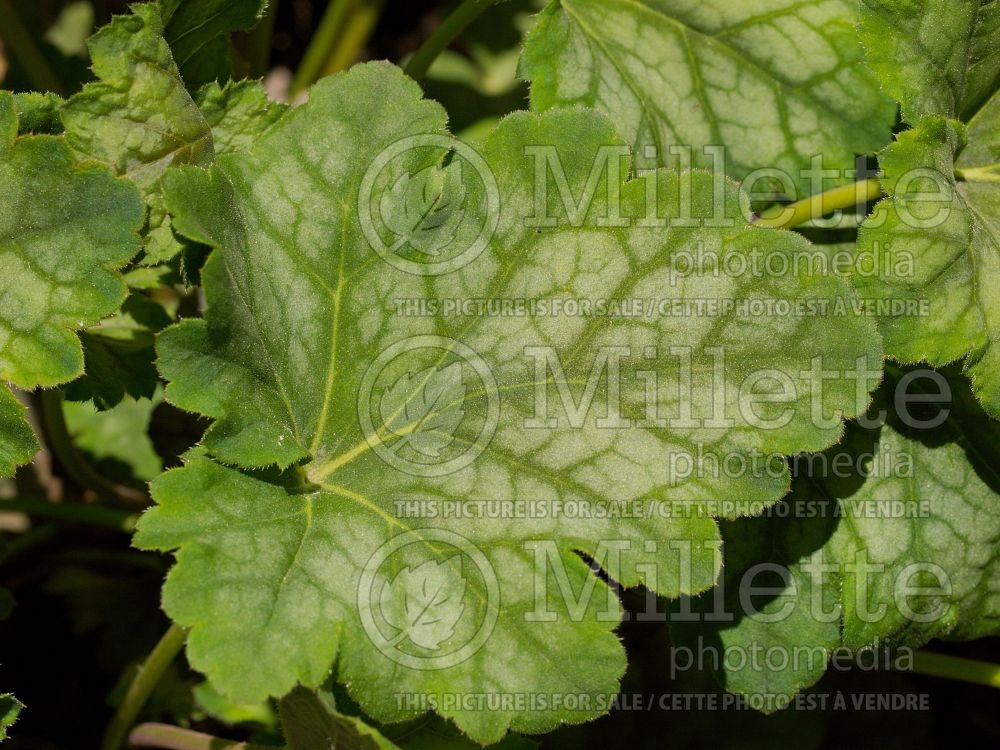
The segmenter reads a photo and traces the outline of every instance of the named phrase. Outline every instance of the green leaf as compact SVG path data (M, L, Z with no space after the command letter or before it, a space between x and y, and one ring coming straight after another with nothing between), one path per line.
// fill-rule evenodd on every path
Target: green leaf
M728 622L720 618L716 590L702 596L691 610L715 619L672 623L671 630L678 642L697 649L699 640L733 651L719 676L729 690L749 695L787 698L819 679L835 651L842 665L844 656L878 652L884 667L901 657L900 647L916 648L935 638L969 640L1000 633L1000 523L995 512L1000 484L997 468L1000 425L982 412L962 378L954 377L944 397L920 375L903 391L897 389L902 373L897 372L886 383L868 417L875 424L883 413L882 426L852 426L844 443L816 457L800 457L791 495L766 518L737 520L723 526L727 559L722 614L733 615ZM892 400L903 394L939 403L937 407L907 405L897 412ZM766 597L746 598L748 586L773 587ZM914 421L942 421L931 429ZM785 573L761 569L765 566L779 566ZM746 656L757 651L756 665ZM746 600L758 611L746 611Z
M858 255L880 259L876 273L855 274L855 284L878 318L888 354L905 363L925 361L937 367L964 358L976 393L990 414L1000 415L1000 294L1000 171L1000 134L995 113L1000 106L1000 93L966 126L940 117L923 117L914 129L905 132L880 156L884 187L890 197L882 201L862 226L858 241Z
M0 694L0 740L8 739L7 731L16 721L24 705L11 694Z
M288 106L268 101L266 93L259 81L231 81L222 88L215 82L207 84L197 92L196 102L211 129L216 154L250 150L255 142L288 111Z
M24 705L17 700L12 694L0 694L0 741L4 740L8 738L8 730L16 721Z
M279 710L288 750L314 750L318 748L335 748L346 750L397 750L398 746L386 739L376 729L365 724L361 719L339 713L331 695L298 687L280 701Z
M62 98L50 92L27 92L14 94L14 102L17 113L20 134L37 133L57 134L61 133L63 128L59 113L65 102Z
M331 694L322 690L314 691L298 687L279 702L279 709L289 750L311 750L322 747L366 750L481 750L482 746L465 737L451 725L436 717L428 716L399 725L379 727L349 711L342 711ZM489 746L490 750L532 750L537 744L516 736L510 736L500 742Z
M914 124L924 115L939 115L966 120L973 116L996 89L997 76L1000 72L1000 51L995 42L1000 29L1000 12L993 0L861 0L860 36L867 51L866 61L879 77L886 91L901 103L904 121Z
M123 400L114 407L106 411L98 411L94 405L88 402L79 403L69 402L64 403L66 423L75 445L90 456L105 475L122 481L143 484L155 478L162 470L162 462L155 450L148 434L152 412L161 399L160 394L151 394L155 397L138 400L130 398Z
M192 92L212 81L225 81L230 78L232 71L229 36L232 32L251 29L262 16L268 4L267 0L162 0L165 34L187 86Z
M132 6L133 15L116 17L89 40L88 44L98 81L90 83L68 100L61 113L68 143L80 157L96 159L110 165L116 173L133 181L142 191L149 209L145 243L147 262L154 264L171 258L182 248L174 236L162 200L159 181L166 169L178 164L209 164L213 157L212 131L185 87L166 40L158 5L150 3Z
M0 286L0 379L25 389L58 385L79 376L83 367L82 345L74 332L113 312L125 298L126 288L116 271L138 252L137 232L142 223L142 203L131 184L116 179L98 164L75 165L63 138L48 136L19 137L12 95L0 91L0 261L3 265ZM10 474L14 466L28 461L38 447L24 418L24 409L5 387L0 387L0 473Z
M820 355L828 368L845 373L861 365L880 378L881 347L872 323L853 312L854 293L842 279L816 275L799 262L792 273L766 279L745 269L738 277L714 280L710 271L671 286L672 253L704 246L741 258L755 249L785 257L811 251L807 241L791 233L748 225L745 201L734 184L700 173L661 172L623 183L611 166L589 179L608 147L628 152L606 118L586 110L514 115L504 120L483 146L481 172L465 163L466 210L447 255L470 246L490 220L489 179L495 179L501 214L481 253L460 270L438 276L416 274L388 249L396 236L385 226L377 254L361 221L405 171L415 174L464 149L446 138L441 147L419 148L383 168L370 198L355 202L372 161L404 137L442 138L446 115L395 67L371 63L318 83L307 104L288 114L247 153L222 155L210 170L183 168L166 174L166 197L179 232L215 248L202 273L208 310L205 321L187 321L165 331L157 342L168 400L215 420L201 443L208 454L158 478L151 487L158 506L143 516L135 543L144 549L179 550L164 590L164 607L176 621L190 628L189 661L223 691L244 700L287 694L297 683L316 687L326 679L335 661L337 678L380 723L404 721L428 709L399 702L397 695L440 696L490 686L491 692L589 695L582 709L479 710L439 703L438 710L479 742L497 741L509 729L537 734L565 721L581 722L606 710L606 699L617 691L625 656L613 631L620 612L612 591L595 577L576 552L592 556L623 586L642 582L665 596L693 593L712 586L719 568L711 500L737 500L762 507L775 502L787 491L784 462L768 476L727 477L709 483L669 469L669 456L781 454L824 448L840 438L841 416L863 412L871 382L829 378L821 394L808 370ZM398 312L397 299L751 298L831 304L827 314L759 318L653 317L651 321L598 315L537 317L409 316ZM402 570L434 561L449 574L446 596L464 594L462 615L440 652L415 644L401 630L382 643L362 619L358 587L369 577L375 607L381 591ZM523 518L509 524L415 517L398 510L397 500L432 500L450 509L465 501L516 500L544 508L556 501L604 506L671 500L697 511L683 517ZM712 395L713 374L720 368L732 379L761 369L780 370L795 383L794 414L782 430L765 429L733 406L739 399L733 384ZM661 379L656 408L680 419L676 394L684 377L670 346L690 346L693 416L704 419L725 408L734 423L695 430L642 424L647 388L638 373L652 370ZM558 201L560 180L541 172L555 227L537 228L535 157L525 147L550 144L565 166L565 186L577 197L591 183L594 200L580 211ZM446 459L467 462L439 474L440 463L415 450L405 436L427 422L450 437L456 405L430 391L464 396L454 439L429 444ZM601 374L603 347L624 342L635 348L622 362L624 411L638 424L615 422L611 391ZM567 388L577 405L586 383L607 403L527 429L541 394L556 405ZM672 224L607 227L611 201L621 200L623 217L643 218L647 194L657 190L656 213ZM540 380L524 347L552 345L563 371ZM527 543L550 540L551 565L537 569L550 586L547 597L528 584L541 553ZM384 390L417 421L405 426L378 412ZM461 575L440 564L455 556L455 545L430 543L435 535L465 538ZM556 579L593 595L572 605L556 594ZM434 338L444 346L393 357L394 348ZM396 555L371 578L364 567L377 554ZM384 546L413 537L425 540L398 552ZM389 594L401 613L410 587ZM395 389L408 372L410 396L405 401ZM447 368L461 362L463 391ZM621 540L618 562L602 541ZM691 551L689 565L677 565L678 548ZM538 616L539 595L556 619ZM810 403L828 416L816 425Z
M39 449L38 441L26 418L26 408L6 386L0 386L0 477L11 477L18 466L28 463Z
M894 117L892 102L882 94L874 75L859 64L863 53L856 34L857 3L850 0L780 0L761 6L740 0L552 0L527 40L521 69L532 85L531 98L534 109L573 104L596 107L609 114L635 149L639 165L683 165L692 157L694 167L713 168L713 153L704 153L705 146L725 146L726 172L741 180L757 169L781 169L788 175L801 198L815 190L799 171L810 168L812 156L822 155L824 167L853 171L855 155L873 152L888 142Z
M95 326L81 336L84 347L85 373L64 388L66 399L73 401L93 401L98 409L109 409L118 404L126 395L136 398L152 398L159 380L155 365L155 354L153 344L155 334L170 324L171 320L162 306L146 296L134 293L127 298L119 312Z

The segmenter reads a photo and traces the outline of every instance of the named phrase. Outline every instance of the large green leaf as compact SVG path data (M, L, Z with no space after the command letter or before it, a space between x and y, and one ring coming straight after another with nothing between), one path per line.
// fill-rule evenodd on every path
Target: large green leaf
M834 656L840 669L868 651L884 669L907 661L901 647L916 648L934 638L973 639L1000 632L1000 475L997 471L1000 424L983 413L962 378L954 378L942 397L941 381L929 382L925 370L891 377L868 417L877 425L879 410L886 416L882 426L852 426L844 443L819 456L798 458L799 471L790 496L764 519L743 519L723 525L727 561L721 608L716 590L699 598L693 609L702 619L683 617L671 627L677 641L690 649L710 645L728 652L720 676L728 689L755 697L767 711L780 708L783 700L819 679ZM772 588L750 596L751 587Z
M50 136L17 137L18 127L12 95L0 91L0 261L3 265L0 284L0 380L25 389L58 385L77 377L83 369L82 348L75 332L113 312L125 298L126 287L115 271L137 253L142 204L132 185L114 178L105 168L93 163L77 166L62 138ZM0 474L9 475L15 466L30 460L38 445L24 418L24 409L4 385L0 392Z
M812 157L822 155L824 168L853 170L855 155L873 152L888 142L894 114L892 102L882 94L873 75L860 64L862 49L856 34L857 3L848 0L776 0L762 4L730 0L552 0L528 38L522 63L524 74L530 79L532 104L539 109L571 104L594 106L609 114L635 149L641 164L656 163L643 157L651 146L662 165L684 164L686 159L670 149L691 149L694 166L713 167L716 154L703 150L708 146L725 146L726 171L739 180L758 169L782 169L801 197L816 189L800 171L811 168Z
M627 183L599 157L610 146L620 158L628 151L605 118L585 109L509 116L486 141L479 157L445 138L445 113L394 67L371 63L317 84L308 103L285 116L246 154L221 155L212 169L174 169L165 176L167 200L179 231L216 249L202 273L208 309L205 321L186 321L162 334L158 346L169 401L215 420L202 442L207 455L161 477L151 487L158 506L142 517L138 546L179 552L164 589L164 608L190 631L187 657L223 691L249 701L324 682L332 665L366 713L381 722L403 721L434 707L479 742L496 741L509 729L534 733L601 714L624 668L616 601L575 552L586 552L624 586L642 583L668 597L711 587L719 568L714 501L735 500L760 508L779 500L789 484L782 454L827 447L842 435L841 417L862 412L881 369L881 346L872 324L856 312L851 287L800 262L776 277L744 269L729 277L700 266L678 281L686 251L707 248L735 261L756 252L782 260L814 251L793 233L751 227L738 188L707 173L653 173ZM407 305L455 299L501 301L529 298L552 302L640 299L678 304L746 299L804 305L808 312L758 317L737 312L664 315L485 315L406 314ZM399 245L397 234L365 224L380 210L387 225L401 207L384 200L407 175L433 185L427 205L462 204L456 218L432 225L450 238L434 257ZM507 521L407 513L399 501L417 501L454 509L466 501L516 501L552 512ZM584 695L574 706L507 705L488 711L440 700L445 694L484 692L516 695ZM773 472L706 478L672 468L671 457L697 461L770 455ZM560 501L601 507L674 501L689 512L578 516L558 511ZM603 355L621 345L621 420L615 420L616 378L605 377ZM557 354L562 368L537 374L533 345ZM532 145L559 156L565 172L539 171ZM560 202L560 186L579 197L590 182L592 200L579 211ZM751 390L768 402L747 413L744 377L765 372ZM574 605L557 596L558 581L594 595ZM379 612L400 641L384 643L370 625ZM466 253L483 227L495 227L475 258ZM413 137L425 146L400 152L401 139ZM398 701L399 696L431 696L432 703ZM776 393L772 377L787 383L795 392ZM532 226L540 211L551 212L549 225ZM620 200L622 227L607 218ZM818 364L835 374L817 382ZM548 589L534 591L533 569ZM418 177L438 164L438 179ZM647 400L651 372L660 384Z
M1000 79L1000 46L995 42L1000 31L1000 13L994 0L861 0L860 35L867 52L866 62L878 75L885 89L901 103L904 120L914 125L921 116L934 114L963 119L971 118L994 92Z

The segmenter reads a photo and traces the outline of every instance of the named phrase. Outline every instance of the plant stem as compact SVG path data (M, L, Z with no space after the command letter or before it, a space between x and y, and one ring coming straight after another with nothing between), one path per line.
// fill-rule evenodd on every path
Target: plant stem
M9 500L0 500L0 512L18 512L37 517L83 524L124 531L130 533L134 530L138 515L128 512L95 504L81 503L57 503L46 500L30 498L16 498Z
M184 644L186 637L186 630L173 623L154 648L143 665L138 669L122 701L107 728L101 744L101 750L119 750L130 728L155 687Z
M318 79L337 42L345 19L356 0L331 0L317 28L295 73L289 94L292 100Z
M33 36L25 27L10 0L0 0L0 27L3 31L2 38L8 49L11 56L19 62L35 88L42 91L51 91L60 95L65 92L62 84L33 40Z
M133 747L142 747L161 748L165 750L281 750L276 747L243 742L230 741L207 734L170 725L154 723L144 723L136 727L128 736L129 745Z
M410 77L419 82L423 80L432 64L442 51L450 45L468 26L490 7L501 0L463 0L462 4L446 18L434 32L421 46L406 66L405 71Z
M322 72L323 76L332 74L347 68L355 61L370 38L381 13L385 0L370 0L356 9L345 22L343 29L334 48L330 53Z
M101 495L107 495L129 504L146 503L146 496L138 491L110 481L97 472L84 458L76 448L67 427L63 410L63 392L59 389L41 390L39 397L43 427L48 445L61 466L73 480L83 489L90 489Z
M879 197L882 193L880 181L876 177L858 182L838 187L782 207L777 215L757 218L754 223L760 226L790 229L801 225L811 220L820 218L837 210L848 209L866 203Z
M1000 182L1000 163L986 166L956 170L955 174L958 179L962 181L985 182Z
M1000 688L1000 665L976 660L923 651L918 651L914 657L913 672L920 674L954 680L996 688Z

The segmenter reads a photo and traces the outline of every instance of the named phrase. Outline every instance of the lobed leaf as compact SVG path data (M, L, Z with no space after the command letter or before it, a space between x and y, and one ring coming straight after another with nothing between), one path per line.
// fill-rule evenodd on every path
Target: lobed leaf
M83 369L83 352L76 332L113 312L125 298L126 288L116 271L137 253L142 214L141 201L131 184L116 179L103 167L92 163L76 164L63 138L48 136L17 136L18 126L12 95L0 91L0 260L3 272L0 284L0 380L25 389L54 386L76 378ZM38 445L24 417L24 409L6 387L0 387L0 469L6 476L18 465L29 461Z
M736 179L782 172L789 178L772 183L777 191L793 188L797 198L816 190L805 173L821 154L824 168L854 170L855 155L873 152L888 142L894 115L891 101L881 93L876 78L859 63L863 52L856 33L857 3L850 0L779 0L761 5L735 0L551 0L526 42L521 71L530 80L532 107L539 109L576 104L595 107L609 114L635 151L641 166L675 165L713 168L724 146L724 169Z
M333 668L367 714L382 722L403 721L434 707L479 742L497 741L509 729L537 734L565 721L580 722L606 711L626 662L615 634L620 605L576 552L601 560L614 580L674 596L711 587L720 567L711 501L734 499L764 507L787 490L787 472L710 480L673 470L668 459L673 454L777 452L823 449L841 437L841 418L865 410L870 384L835 375L822 390L808 370L818 357L840 374L862 367L880 378L881 350L873 325L853 310L854 293L844 281L801 266L776 278L744 273L720 279L705 268L672 283L682 252L704 245L728 257L759 250L787 258L810 247L792 233L753 228L736 186L708 174L660 172L625 182L611 168L590 179L604 149L628 150L603 116L584 110L512 115L487 139L480 156L500 195L495 227L480 255L449 274L417 275L406 247L388 258L374 249L361 219L400 178L440 164L451 146L417 148L383 168L370 200L357 197L371 163L404 137L445 137L445 114L394 67L371 63L318 83L307 102L272 126L249 153L222 154L209 171L186 167L165 174L165 195L179 232L215 248L202 273L208 308L205 321L185 321L163 333L157 344L170 402L215 420L203 439L203 456L157 479L151 488L158 505L142 517L135 543L142 548L178 551L162 600L172 618L191 629L187 657L223 691L245 701L287 694L297 683L318 687ZM365 567L382 548L400 538L422 540L401 550L375 588L434 559L439 601L463 601L459 620L411 647L421 659L475 640L476 623L492 620L496 627L466 659L428 670L399 664L371 634L358 593ZM606 316L481 317L400 314L396 300L549 298L558 300L600 297L830 302L826 313L751 320L738 315L635 318ZM452 509L473 501L520 501L534 508L561 503L677 502L691 510L682 516L538 517L502 522L471 518L411 517L397 508L402 500L434 501ZM625 423L605 425L599 407L528 430L540 385L555 403L562 389L581 391L607 347L624 344L635 353L621 361ZM766 414L794 413L783 430L766 429L737 408L739 378L762 368L788 374L796 396ZM402 704L393 696L481 692L484 685L501 694L585 695L576 707L481 710L467 706ZM693 417L707 418L722 408L731 424L665 427L642 419L647 389L637 372L653 370L665 383L655 402L664 415L679 418L682 379L672 346L688 348L692 361ZM538 185L526 147L541 145L560 155L573 196L596 184L590 205L571 210L559 201L559 180L543 173L553 226L532 228ZM445 254L469 247L490 216L488 180L465 168L461 189L441 180L442 201L461 194L465 210ZM421 336L452 343L387 365L378 391L395 404L373 433L362 426L366 372L388 351ZM551 617L531 621L539 603L531 582L538 539L552 541L557 571L549 571ZM459 535L477 550L482 568L442 565L456 553L433 543L434 534ZM541 381L524 349L549 345L561 356L563 371ZM660 223L608 226L607 214L619 197L626 217L640 218L652 191ZM454 457L480 444L475 460L440 474L423 453ZM405 612L408 587L401 585L380 603L383 610ZM559 584L593 594L572 606L552 593ZM434 436L414 451L406 438L428 424ZM608 538L622 542L620 565L605 558ZM467 390L456 387L447 369L460 361ZM719 368L730 380L713 397L712 384ZM383 450L388 443L406 458L402 466ZM397 235L384 226L379 237L390 247ZM835 417L818 424L809 405ZM598 373L597 392L607 397L610 387ZM428 391L462 397L460 407ZM492 440L477 442L492 418ZM483 365L471 382L470 359ZM427 386L435 372L442 387Z
M717 591L700 597L693 610L707 618L671 624L675 639L691 648L710 643L739 653L722 662L719 676L728 690L770 700L767 711L782 707L792 695L819 680L835 654L841 663L877 651L883 664L903 647L916 648L935 638L969 640L995 634L1000 630L1000 567L996 552L1000 545L1000 526L996 514L1000 478L995 453L1000 425L986 416L958 377L944 394L920 391L918 376L914 397L945 402L925 413L910 405L898 412L893 389L905 374L898 372L887 382L869 415L870 426L853 426L844 443L815 458L803 457L790 495L770 518L738 520L723 526L727 564L723 587L724 605L720 616ZM748 586L765 587L754 597L748 596ZM756 649L758 665L752 668L749 656ZM913 421L940 424L931 430Z
M859 33L867 52L866 63L878 76L885 90L901 103L903 119L914 126L923 115L938 115L966 120L972 117L995 92L1000 71L1000 46L996 41L1000 26L1000 14L993 0L862 0Z

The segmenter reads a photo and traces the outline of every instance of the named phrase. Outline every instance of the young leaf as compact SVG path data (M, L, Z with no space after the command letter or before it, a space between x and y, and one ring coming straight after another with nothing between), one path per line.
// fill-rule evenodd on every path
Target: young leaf
M153 410L162 397L157 393L153 399L145 398L140 400L126 399L107 411L98 411L94 405L88 402L81 403L65 402L64 407L67 426L76 446L90 456L105 475L121 481L142 484L151 480L162 471L162 461L156 452L148 434L148 430Z
M725 146L726 171L739 180L758 169L783 169L802 198L814 189L802 171L811 167L813 156L822 155L824 168L853 169L855 156L877 150L889 140L894 114L892 102L880 92L876 78L859 63L863 52L856 35L857 3L850 0L776 0L762 13L758 4L737 0L552 0L527 39L521 70L531 82L531 104L537 109L574 104L596 107L609 114L634 148L637 160L645 166L682 164L711 168L720 156L707 146Z
M115 17L111 23L98 31L88 42L94 70L100 80L88 84L68 100L61 113L68 143L80 157L97 159L112 166L116 173L133 181L142 191L150 210L145 245L148 262L154 263L169 259L181 249L170 228L170 220L162 203L160 180L165 170L176 164L209 164L214 156L211 129L186 89L163 34L163 24L157 4L147 3L132 6L132 15Z
M876 310L888 353L905 364L926 361L935 367L963 358L978 397L992 415L1000 414L1000 269L1000 132L996 125L1000 102L999 92L966 128L961 123L932 115L921 119L913 130L906 131L880 156L884 188L891 196L881 202L862 226L858 241L858 254L881 260L876 274L858 274L855 281L860 293ZM896 263L896 259L906 260L907 266Z
M332 695L322 690L314 691L298 687L279 702L279 710L288 750L313 750L317 748L346 748L353 750L483 750L482 746L466 738L445 722L430 715L406 724L383 727L373 726L362 718L340 710ZM533 750L537 744L516 736L511 736L496 744L489 746L488 750Z
M1000 30L1000 12L993 0L861 0L860 35L866 50L866 62L878 75L886 91L901 103L903 120L914 125L922 115L939 115L967 120L975 115L995 90L997 76L1000 72L1000 56L995 41Z
M17 700L12 694L0 694L0 741L8 739L8 730L16 721L24 705Z
M85 373L64 388L67 401L93 401L97 409L109 409L117 405L126 395L136 398L152 398L159 380L155 366L154 335L171 323L171 319L162 306L148 297L134 293L127 298L118 312L81 335L85 360Z
M162 0L164 32L185 82L192 92L212 81L226 82L232 75L229 35L233 32L252 28L261 17L268 4L268 0Z
M165 609L190 629L188 656L221 690L247 700L323 683L336 658L337 676L376 721L402 721L425 711L397 700L398 694L435 695L487 685L501 692L590 695L580 710L479 710L439 703L439 711L480 742L496 741L509 729L534 733L601 714L624 669L624 655L613 630L619 616L617 600L575 552L588 553L623 585L645 584L667 597L704 590L716 579L718 531L709 504L722 499L769 505L785 494L786 471L708 480L670 469L670 455L784 453L825 448L840 437L842 416L862 412L881 367L881 346L872 324L854 311L855 294L842 279L816 275L802 263L773 278L744 270L720 281L707 269L672 284L673 254L705 246L736 260L757 250L786 260L810 247L793 233L751 227L736 185L706 173L657 173L624 183L605 155L628 150L603 116L582 109L510 116L484 143L479 170L466 167L466 210L449 252L471 247L497 205L496 228L478 255L459 270L437 276L417 275L393 254L375 251L363 220L401 176L441 162L451 147L418 148L384 167L370 198L358 198L371 164L406 137L443 139L446 115L392 66L371 63L318 83L306 104L288 114L259 140L251 154L222 155L210 171L187 167L165 175L166 195L179 232L216 248L202 272L208 310L205 321L186 321L164 332L157 343L169 401L215 420L202 443L207 454L153 482L157 506L143 517L135 543L143 548L179 551L164 591ZM452 596L465 586L462 614L444 649L465 659L427 669L399 663L393 648L411 647L424 659L434 655L409 641L380 642L365 619L381 602L359 603L368 575L375 593L400 570L454 557L455 547L430 543L435 534L469 541L461 572L444 566ZM827 312L756 319L685 315L631 319L606 315L460 316L400 314L396 300L541 298L561 302L600 296L621 299L669 297L672 302L748 299L808 303ZM452 466L392 451L407 426L379 416L379 397L409 373L413 418L426 423L425 403L447 415L455 405L427 396L426 376L462 361L463 384L462 418L451 443L435 445ZM452 508L469 501L516 500L538 507L577 500L595 506L672 500L693 510L683 517L533 518L497 524L405 514L396 502L430 500ZM765 416L789 415L783 430L773 430L738 408L741 377L760 370L788 375L795 394ZM574 604L549 594L545 616L528 581L542 551L528 543L544 538L565 585L592 593ZM678 421L688 380L693 418L725 415L731 422L670 427L643 418L647 407ZM609 349L626 343L634 353L618 362L624 381L620 416L604 369ZM365 568L405 533L422 541L401 549L384 575ZM534 145L566 167L559 179L529 151ZM559 201L562 188L579 197L590 185L592 201L582 209ZM538 413L538 399L567 407L557 418ZM655 372L661 385L651 402L641 373ZM588 381L605 406L580 407ZM617 227L607 218L619 200L628 223ZM550 351L557 363L526 357L525 348ZM837 373L817 386L815 365ZM495 179L499 205L489 200L488 180ZM621 541L619 561L602 542ZM393 232L384 229L375 237L391 247ZM248 471L275 464L292 472ZM544 229L529 225L551 211Z
M26 408L5 385L0 387L0 477L11 477L18 466L28 463L39 449L38 441L26 418Z
M95 164L75 165L63 138L48 136L17 137L18 126L11 94L0 91L0 261L3 265L0 284L0 380L28 389L58 385L78 377L84 365L80 342L74 332L113 312L125 298L126 288L116 271L138 252L138 233L142 220L142 202L132 186L115 178L104 168ZM5 475L30 459L38 446L24 418L24 409L5 386L0 386L0 472Z
M843 648L854 654L877 648L918 647L935 638L971 640L1000 632L1000 523L995 512L1000 484L995 446L1000 445L1000 424L987 417L958 378L950 388L954 402L921 414L911 405L894 412L892 389L901 381L890 378L869 416L887 415L887 423L873 428L852 427L845 442L822 455L799 459L800 470L782 510L771 518L738 520L724 526L727 565L723 585L728 622L719 617L715 591L700 597L693 610L716 620L676 622L670 628L678 642L697 648L698 639L747 654L782 654L762 668L731 658L720 675L728 690L751 695L787 698L820 679L834 650ZM766 601L747 597L748 586L774 587ZM948 420L932 430L915 428L914 418L927 423ZM934 399L933 390L921 393L919 377L909 393ZM782 575L766 567L781 566ZM747 612L747 600L758 610Z
M212 131L215 153L219 154L250 150L255 142L289 110L286 105L269 101L260 81L231 81L222 87L213 82L201 87L196 96L196 102Z
M288 750L313 750L317 748L348 748L352 750L397 750L398 746L381 735L378 730L365 724L361 719L339 713L330 695L298 687L279 702L279 710Z

